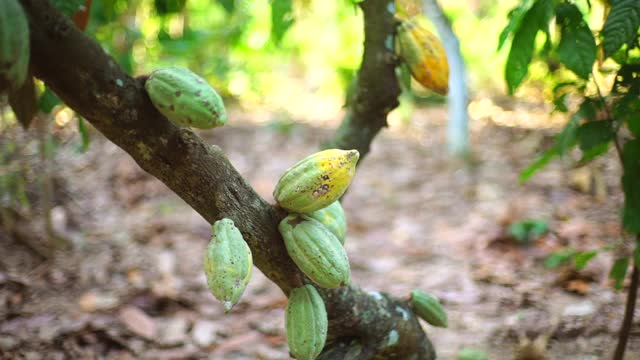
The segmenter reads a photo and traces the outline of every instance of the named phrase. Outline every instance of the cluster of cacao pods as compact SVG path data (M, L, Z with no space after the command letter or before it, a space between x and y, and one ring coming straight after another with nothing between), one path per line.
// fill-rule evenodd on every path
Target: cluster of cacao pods
M28 21L25 12L18 0L2 0L0 3L0 92L15 90L21 87L27 78L30 55L30 38Z
M427 21L420 15L416 15L408 18L400 18L400 24L397 30L396 39L396 52L399 58L406 64L414 79L423 86L445 96L448 90L449 66L445 50L438 38L423 25Z
M346 230L346 222L344 213L338 200L345 192L355 173L355 167L359 157L358 150L329 149L310 155L285 171L278 182L273 194L278 204L289 212L288 216L279 223L279 230L283 237L289 255L304 274L315 283L324 288L338 288L350 284L350 268L347 255L343 246Z
M325 288L338 288L350 284L350 266L346 251L343 246L346 235L346 217L338 199L344 194L352 179L359 156L358 150L329 149L310 155L285 171L277 184L273 194L279 206L287 210L290 214L279 223L279 230L283 237L288 254L301 271L318 286ZM313 285L308 284L291 291L286 311L286 333L291 355L300 360L313 360L319 355L325 344L328 328L327 314L323 300Z
M219 94L202 78L188 69L180 67L172 66L153 71L145 82L145 88L151 101L158 111L174 124L181 127L191 127L203 129L208 129L224 125L228 121L223 101Z

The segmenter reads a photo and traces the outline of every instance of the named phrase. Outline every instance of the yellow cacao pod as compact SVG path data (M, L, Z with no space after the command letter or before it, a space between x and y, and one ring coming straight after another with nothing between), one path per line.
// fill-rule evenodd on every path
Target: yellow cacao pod
M228 312L241 297L250 279L253 263L250 249L244 240L241 233L235 226L232 220L225 218L215 222L212 228L212 237L205 254L204 261L204 268L208 286L212 294L223 303L226 312Z
M346 251L338 239L326 227L316 220L308 216L300 214L291 214L279 223L279 230L283 237L288 254L303 273L320 286L326 288L338 288L350 284L350 267Z
M309 216L320 222L322 224L335 235L338 240L344 245L347 225L344 211L339 201L335 201L335 202L326 207L311 213Z
M397 17L402 19L422 14L422 1L418 0L395 0L396 14Z
M302 160L287 170L281 177L273 193L274 197L280 206L290 212L308 214L327 206L340 198L348 187L355 173L356 164L359 158L359 152L355 150L330 149L315 153Z
M299 288L293 289L290 294L285 314L285 323L287 340L291 354L298 360L313 360L320 354L325 344L328 330L328 319L324 303L314 286L308 285Z
M432 33L424 27L422 17L415 16L402 22L398 29L397 36L397 45L396 49L399 56L407 65L414 79L427 88L443 95L448 92L448 88L449 68L446 53L439 39Z

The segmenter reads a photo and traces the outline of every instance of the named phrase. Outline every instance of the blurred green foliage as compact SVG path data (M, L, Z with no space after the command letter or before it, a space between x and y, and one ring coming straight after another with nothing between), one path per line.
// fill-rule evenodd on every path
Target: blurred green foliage
M287 93L293 94L302 92L322 96L344 96L358 68L363 48L362 14L352 1L288 0L217 0L94 0L87 32L94 36L123 67L133 74L147 73L160 66L173 65L186 66L206 78L225 96L255 105L266 105L278 108L286 105ZM504 65L505 52L496 53L497 39L486 37L486 33L497 33L505 24L505 14L515 1L496 2L490 1L451 1L443 4L461 40L462 51L469 65L472 86L492 90L503 86L496 75Z

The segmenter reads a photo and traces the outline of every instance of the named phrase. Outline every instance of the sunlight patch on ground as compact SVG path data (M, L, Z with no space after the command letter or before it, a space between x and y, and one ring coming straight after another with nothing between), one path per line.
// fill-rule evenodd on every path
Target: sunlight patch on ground
M550 114L552 108L547 104L536 104L532 108L531 104L527 104L513 103L513 110L504 108L496 104L489 98L481 98L470 102L468 109L472 124L474 122L484 123L491 122L501 126L534 129L541 129L556 128L562 126L566 121L566 117L561 114Z

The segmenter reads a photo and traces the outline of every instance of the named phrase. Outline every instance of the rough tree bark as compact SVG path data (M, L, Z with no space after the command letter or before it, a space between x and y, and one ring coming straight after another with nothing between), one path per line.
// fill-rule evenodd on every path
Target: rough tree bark
M369 151L371 142L381 129L387 126L387 114L399 105L398 97L401 91L395 73L395 67L396 63L393 48L393 38L396 22L393 16L395 7L394 1L377 1L369 0L360 4L365 19L364 28L365 34L363 59L357 77L356 89L346 115L333 138L324 144L324 148L358 149L361 161Z
M94 41L81 32L65 17L44 0L21 0L29 18L31 36L32 72L42 80L68 105L93 124L100 132L130 155L143 169L163 182L210 223L224 217L234 220L252 250L255 265L287 294L294 288L309 282L288 256L277 227L278 222L286 215L282 210L267 203L244 180L217 146L206 144L192 130L176 128L152 106L144 90L144 78L132 78ZM435 359L435 351L406 302L375 292L365 292L354 285L340 289L318 289L325 300L330 324L330 340L322 356L327 359ZM383 37L374 35L377 21L384 21L383 32L388 32L391 15L388 11L389 1L368 0L360 4L365 14L366 46L375 40L375 47L382 48L389 33ZM357 126L365 126L369 138L341 136L341 143L347 148L367 149L372 138L371 131L384 125L376 103L390 101L382 98L366 99L367 89L358 89L362 106L369 105L378 112L375 125L367 125L363 120L348 126L353 134ZM375 89L397 85L394 78L393 84L380 84L373 81L360 84ZM363 65L372 66L368 56L383 56L389 52L373 53L365 51ZM366 112L366 109L356 109L354 113ZM384 115L393 107L386 105ZM377 12L384 12L385 16L377 17Z

